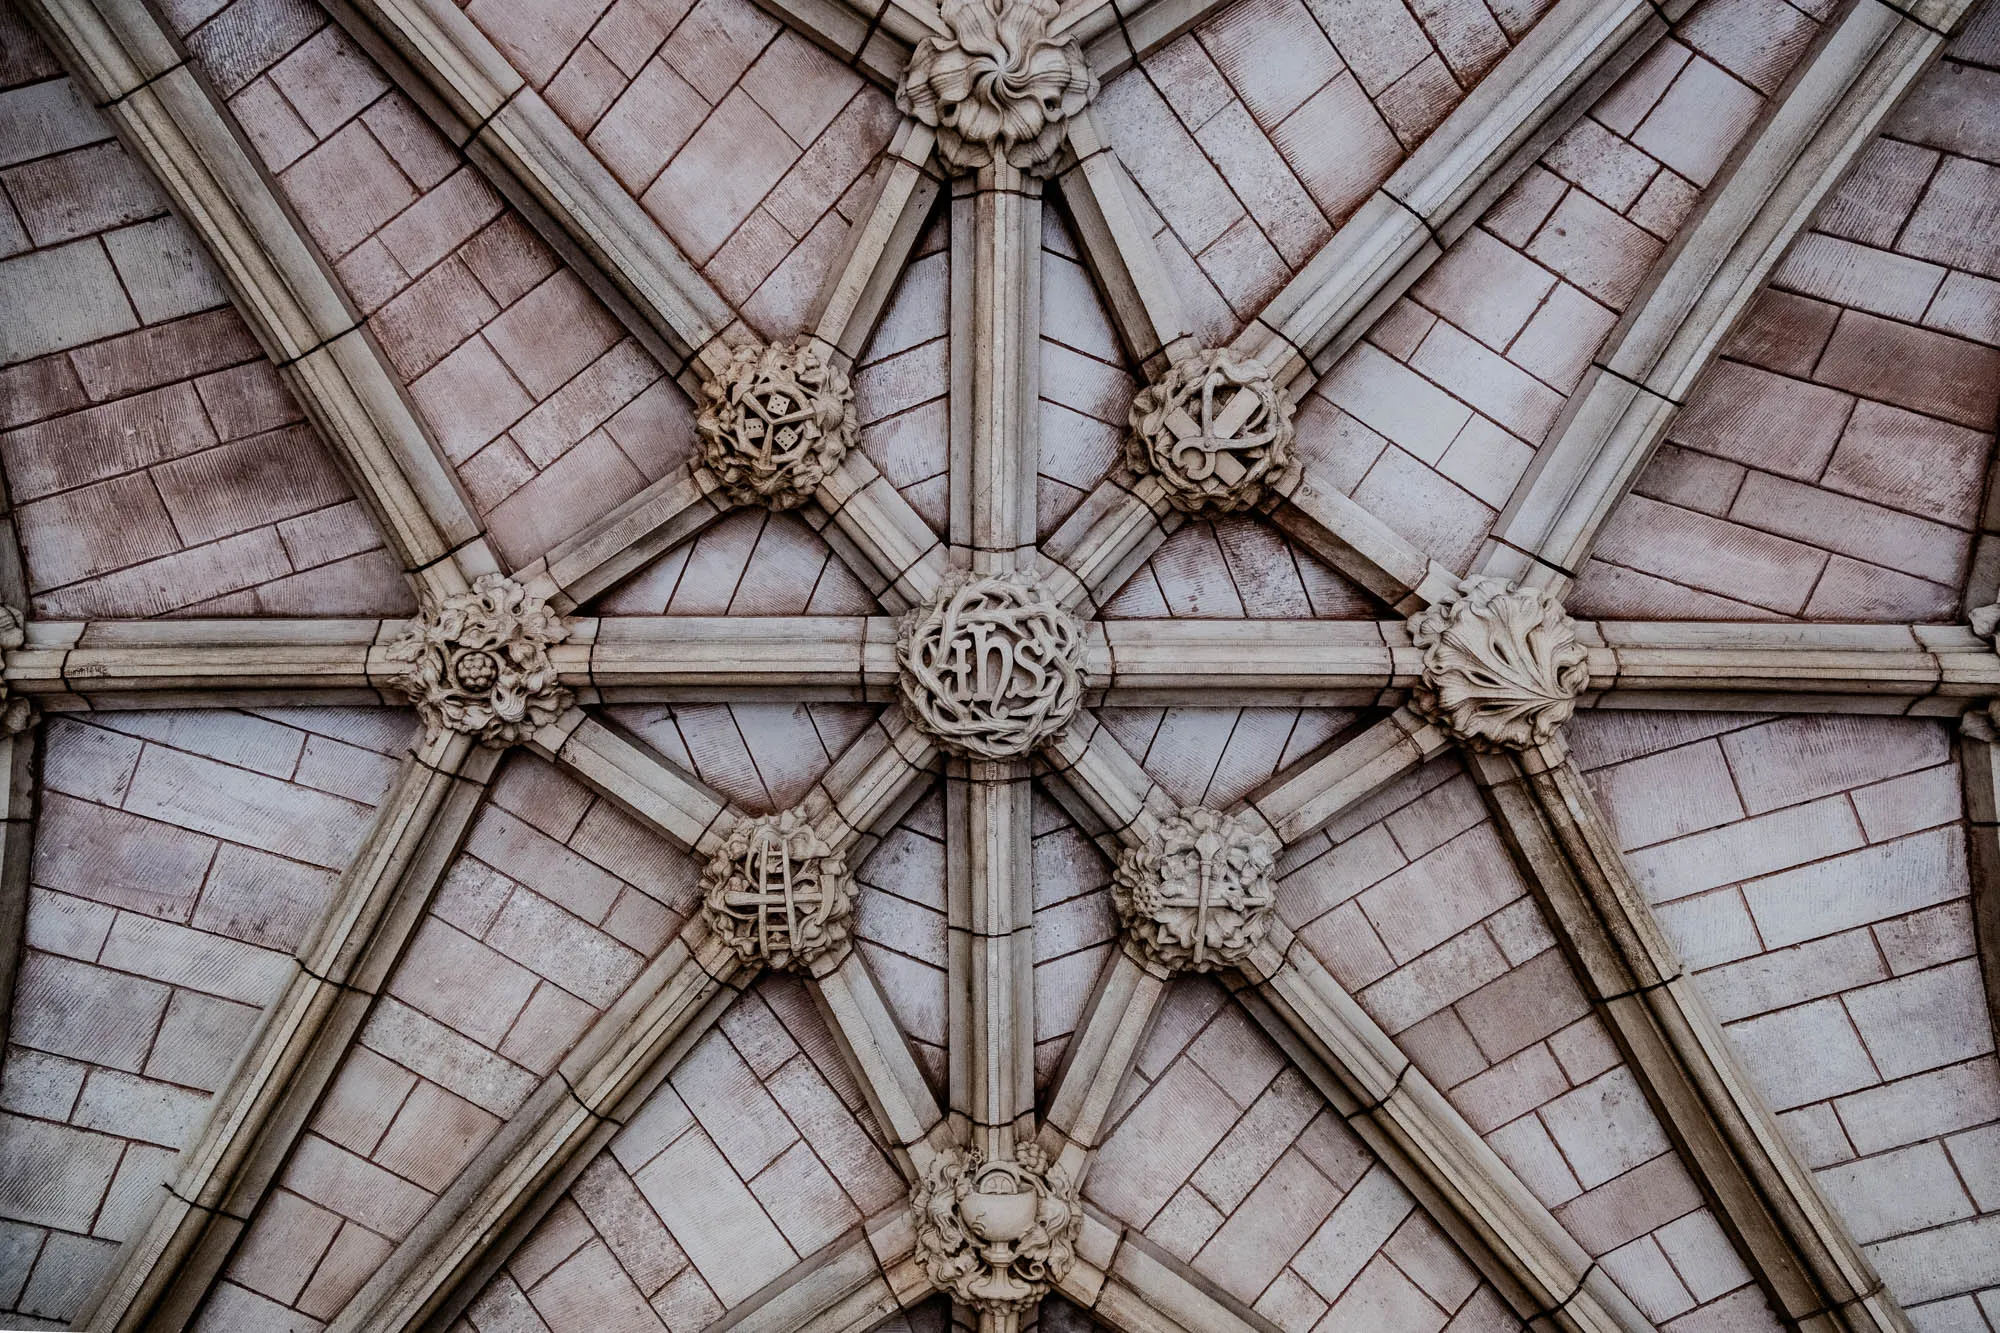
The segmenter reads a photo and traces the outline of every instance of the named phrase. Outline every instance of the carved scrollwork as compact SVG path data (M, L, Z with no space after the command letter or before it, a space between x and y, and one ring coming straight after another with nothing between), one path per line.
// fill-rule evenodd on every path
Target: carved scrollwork
M1173 971L1211 971L1240 963L1265 939L1276 898L1273 876L1280 843L1257 820L1198 806L1175 809L1156 793L1148 802L1159 829L1145 844L1125 850L1114 872L1113 897L1131 946L1145 960Z
M1294 404L1261 363L1225 348L1210 350L1174 365L1163 380L1140 390L1130 407L1127 458L1134 471L1157 475L1174 507L1190 513L1227 513L1249 508L1261 498L1265 488L1294 469Z
M989 1159L977 1148L951 1148L937 1154L911 1192L918 1256L936 1286L964 1304L989 1313L1022 1313L1070 1271L1083 1218L1075 1187L1036 1144L1026 1143L1017 1146L1013 1159Z
M1048 28L1060 9L1055 0L943 0L942 17L950 36L927 36L915 48L896 97L899 109L935 130L941 157L956 170L972 170L992 164L997 151L1013 167L1041 176L1052 172L1067 122L1095 97L1099 84L1076 41L1052 39Z
M999 760L1021 757L1059 735L1079 710L1084 684L1084 631L1027 572L1000 576L976 576L960 573L947 577L929 603L905 615L897 648L902 699L912 719L950 752L971 758Z
M1460 742L1474 749L1524 748L1549 742L1573 713L1575 698L1589 683L1588 650L1576 640L1574 623L1556 599L1540 589L1516 588L1492 577L1461 580L1456 598L1432 606L1410 619L1412 642L1424 652L1423 685L1413 693L1412 706L1447 727Z
M498 573L479 576L472 590L427 603L420 615L388 649L390 660L407 664L399 684L412 699L430 737L448 730L474 735L485 745L496 748L518 743L554 720L573 703L573 693L562 685L548 649L568 637L569 629L541 600L529 597L522 585Z
M703 913L710 927L744 958L759 960L779 969L800 970L847 947L856 890L842 854L828 844L797 810L741 820L702 871Z
M696 422L703 463L718 478L720 494L735 504L761 504L779 510L801 506L829 472L838 467L856 438L852 387L845 373L804 340L737 348L720 379L703 382L703 403Z

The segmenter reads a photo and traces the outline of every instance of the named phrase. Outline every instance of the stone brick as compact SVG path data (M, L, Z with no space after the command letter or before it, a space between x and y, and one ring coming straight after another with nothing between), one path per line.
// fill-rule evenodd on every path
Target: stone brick
M1798 717L1779 720L1728 735L1720 740L1747 809L1753 814L1940 763L1946 758L1948 742L1945 730L1933 723L1879 718Z
M2000 351L1850 309L1842 314L1814 377L1817 381L1985 432L1993 429L1996 402L2000 402Z
M1867 1155L2000 1118L2000 1076L1991 1057L1984 1058L1858 1092L1834 1104L1855 1152Z
M9 1114L0 1114L0 1200L12 1219L86 1233L105 1195L125 1144L121 1139Z
M1090 1196L1104 1208L1136 1225L1145 1225L1223 1139L1240 1115L1239 1107L1191 1061L1178 1061L1103 1141L1089 1187Z
M1293 1262L1293 1267L1323 1298L1336 1299L1402 1223L1416 1205L1389 1171L1377 1164L1345 1196Z
M133 1072L141 1069L166 1005L168 987L92 965L29 951L21 961L10 1034L11 1039L32 1048Z
M1633 143L1698 185L1707 185L1762 106L1759 96L1706 59L1690 60L1632 136Z
M1273 131L1272 139L1327 217L1337 225L1346 219L1389 174L1402 158L1401 145L1369 101L1350 71L1331 81Z
M1613 309L1624 309L1663 247L1659 241L1584 193L1575 189L1565 195L1526 252Z
M140 323L100 242L84 240L0 262L0 303L13 310L35 310L38 317L32 321L8 320L0 329L0 366L12 364L136 328Z
M1741 1022L1727 1029L1770 1104L1781 1110L1853 1091L1877 1082L1879 1077L1839 1001L1826 999Z
M1881 1074L1892 1079L1957 1062L1992 1050L1994 1042L1976 960L1968 959L1847 993L1844 1000Z
M636 1175L635 1182L664 1221L670 1232L716 1295L729 1304L737 1303L796 1262L796 1253L705 1134L685 1134Z

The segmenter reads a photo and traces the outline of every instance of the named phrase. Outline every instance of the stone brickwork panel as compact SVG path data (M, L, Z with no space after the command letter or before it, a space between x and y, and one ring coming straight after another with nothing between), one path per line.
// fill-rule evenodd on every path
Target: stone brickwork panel
M1823 14L1778 0L1704 0L1568 132L1332 369L1299 406L1300 451L1323 477L1441 562L1463 573L1613 325L1777 85L1802 53Z
M1593 1014L1469 778L1450 758L1435 761L1351 810L1282 862L1278 908L1302 940L1645 1312L1662 1323L1726 1300L1746 1305L1733 1328L1775 1328L1743 1266L1706 1207L1605 1028Z
M1362 1328L1429 1333L1445 1328L1518 1329L1502 1301L1396 1179L1218 984L1188 977L1175 981L1126 1090L1085 1191L1088 1198L1288 1333Z
M799 514L753 507L731 512L694 540L666 553L598 600L595 609L607 614L732 615L880 615L880 607L863 585Z
M1104 87L1097 104L1100 117L1139 188L1142 227L1154 236L1199 338L1214 346L1228 342L1512 47L1549 6L1536 0L1404 4L1397 0L1239 0Z
M747 322L767 339L797 332L865 194L867 173L898 121L890 98L746 0L584 0L474 0L465 10Z
M230 4L176 7L190 54L227 103L395 367L506 561L522 564L693 455L693 415L684 395L528 227L317 7L290 0L234 0Z
M685 1333L707 1328L789 1267L900 1200L906 1190L803 983L773 974L740 999L689 1053L542 1221L468 1310L465 1320L479 1333L545 1328L550 1333L600 1333L607 1329ZM915 1333L942 1328L927 1314L900 1325Z
M684 854L539 759L516 753L508 765L333 1083L209 1301L208 1316L221 1327L264 1328L331 1319L586 1030L696 908L699 867Z
M1098 711L1099 719L1179 805L1228 809L1281 769L1298 762L1330 740L1357 725L1363 715L1357 711L1310 708L1256 707L1242 709L1176 707L1168 708L1105 708Z
M948 526L949 484L948 472L949 256L949 207L942 205L896 286L882 318L853 375L861 450L937 533L944 534Z
M797 805L833 762L877 715L870 704L747 704L661 706L621 705L605 708L604 716L621 724L685 772L694 774L750 814L773 814Z
M1041 444L1037 488L1037 533L1045 541L1102 480L1122 465L1129 412L1137 385L1104 303L1084 262L1076 238L1056 207L1044 206L1041 286L1040 415Z
M1720 361L1702 380L1629 499L1615 513L1573 599L1581 614L1709 619L1946 620L1959 613L1959 590L1972 557L2000 397L2000 235L1990 203L2000 189L2000 74L1991 67L2000 14L1988 7L1920 83L1786 259Z
M71 1319L122 1240L142 1221L266 1005L293 974L294 958L358 845L411 737L412 718L402 710L291 709L252 712L119 713L47 722L41 805L30 880L26 944L0 1078L0 1322Z
M925 1074L943 1102L946 1088L947 966L947 915L943 788L935 786L890 830L856 872L860 889L854 926L858 947Z
M374 525L236 311L198 241L168 210L158 189L20 18L0 10L0 43L10 48L0 92L0 305L9 312L0 341L0 460L5 466L35 614L51 617L254 614L398 614L414 608Z
M1291 542L1260 516L1231 515L1218 518L1192 520L1179 527L1105 604L1104 618L1288 618L1371 619L1384 614L1379 602L1358 585Z
M2000 1081L1974 940L1959 773L1945 723L1885 718L1766 718L1729 714L1600 713L1578 720L1578 747L1643 890L1799 1151L1920 1329L1979 1328L1974 1297L2000 1301Z
M1032 855L1034 876L1036 1085L1038 1093L1046 1092L1067 1050L1068 1040L1081 1021L1102 970L1118 944L1119 927L1110 894L1111 868L1100 851L1054 800L1037 786L1033 795Z

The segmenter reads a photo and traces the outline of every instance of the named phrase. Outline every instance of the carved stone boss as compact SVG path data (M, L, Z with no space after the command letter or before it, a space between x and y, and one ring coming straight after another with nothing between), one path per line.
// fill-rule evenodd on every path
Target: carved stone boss
M1540 589L1515 588L1498 579L1472 578L1461 581L1456 598L1429 607L1410 620L1412 642L1424 652L1423 682L1411 699L1416 710L1446 726L1460 743L1481 751L1548 744L1574 712L1576 696L1589 684L1588 650L1577 641L1573 622L1556 599Z
M1131 948L1144 960L1168 971L1211 971L1241 963L1264 939L1276 899L1273 875L1279 848L1278 841L1257 820L1198 806L1174 809L1156 796L1153 810L1159 828L1143 845L1126 849L1114 871L1113 896Z
M431 602L388 649L389 659L407 665L400 682L432 739L448 730L476 736L482 744L497 748L519 743L560 716L573 702L573 693L562 685L548 649L568 637L569 629L541 600L529 597L522 585L498 573L479 576L471 590Z
M717 479L722 497L736 504L760 504L779 510L801 506L853 446L857 429L852 406L853 392L847 376L811 343L803 340L737 348L721 378L703 382L704 400L696 422L703 463Z
M1130 409L1127 460L1136 473L1157 475L1171 504L1187 513L1227 513L1250 508L1262 498L1265 488L1294 471L1294 404L1261 363L1225 348L1210 350L1175 364L1162 381L1139 390Z
M997 761L1022 757L1059 735L1074 717L1083 698L1084 631L1027 572L1015 574L977 577L961 572L946 579L928 604L906 614L897 648L902 700L912 719L948 751L965 757Z
M1054 168L1067 122L1095 96L1099 85L1075 40L1057 41L1048 31L1060 8L1055 0L944 0L940 12L950 35L927 37L917 44L896 97L899 109L936 131L939 152L949 166L962 171L991 166L997 155L1015 168L1046 177Z
M710 927L742 956L780 969L803 970L822 958L838 958L848 944L856 890L842 854L828 844L797 810L745 819L736 824L725 843L704 868L702 875L703 912Z
M911 1191L918 1257L935 1285L958 1301L986 1314L1023 1314L1073 1266L1082 1217L1075 1186L1035 1143L1018 1144L1012 1159L988 1159L978 1148L951 1148L937 1154Z

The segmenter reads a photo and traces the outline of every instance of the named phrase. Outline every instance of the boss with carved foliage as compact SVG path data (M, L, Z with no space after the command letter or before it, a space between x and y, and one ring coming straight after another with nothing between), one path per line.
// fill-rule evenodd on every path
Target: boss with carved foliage
M829 472L837 468L857 436L849 377L807 340L737 348L720 378L703 382L703 404L696 422L703 463L718 480L720 494L735 504L761 504L779 510L802 506Z
M1083 698L1085 637L1082 629L1027 572L998 576L953 575L946 578L929 603L906 615L897 647L902 700L912 719L947 751L974 759L1001 760L1021 757L1058 736L1076 714Z
M1143 845L1127 849L1114 872L1113 897L1131 946L1145 960L1172 971L1209 971L1236 965L1265 939L1276 895L1273 877L1280 844L1257 820L1200 806L1175 808L1156 797L1148 803L1159 827Z
M1075 1187L1035 1143L1018 1144L1012 1159L988 1159L978 1148L952 1148L938 1153L911 1191L918 1256L933 1284L960 1302L984 1313L1024 1313L1072 1268L1083 1216Z
M1423 682L1410 701L1419 712L1444 724L1462 744L1481 751L1547 744L1574 712L1575 698L1589 683L1588 651L1576 638L1574 623L1554 597L1539 589L1514 587L1496 578L1462 579L1456 597L1428 608L1410 620L1412 642L1424 652Z
M846 947L850 937L855 888L842 854L827 843L797 810L786 810L780 814L742 819L703 870L701 883L704 915L710 927L742 956L781 969L799 970Z
M1158 476L1172 505L1188 513L1229 513L1249 508L1260 500L1266 488L1294 470L1294 404L1261 363L1226 349L1214 349L1175 364L1162 381L1139 390L1130 409L1127 460L1136 472Z
M1044 176L1053 170L1067 123L1095 96L1099 85L1076 41L1053 39L1048 28L1060 9L1055 0L944 0L940 14L950 35L925 37L915 48L896 97L899 109L936 131L940 156L957 170L975 170L1001 158L1017 169Z
M497 573L480 576L470 591L431 601L388 650L389 659L407 665L400 680L432 739L448 730L476 736L485 745L496 748L518 743L558 718L573 702L573 693L561 684L548 650L568 637L569 629L541 600L530 597L520 583Z

